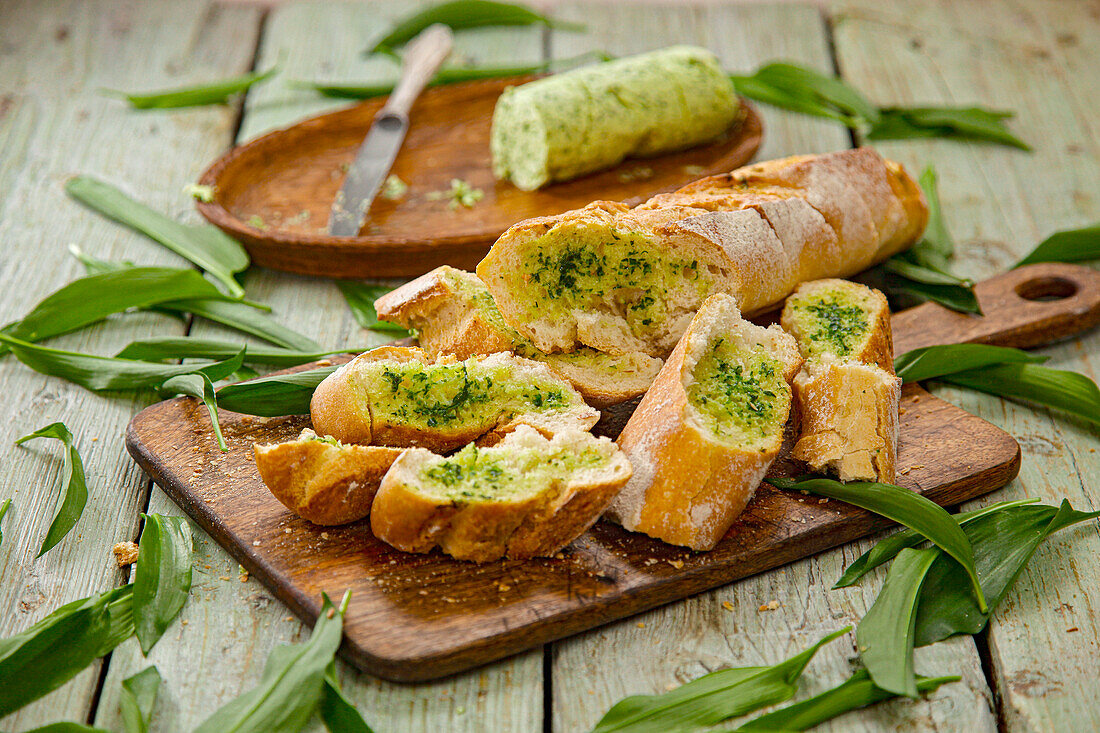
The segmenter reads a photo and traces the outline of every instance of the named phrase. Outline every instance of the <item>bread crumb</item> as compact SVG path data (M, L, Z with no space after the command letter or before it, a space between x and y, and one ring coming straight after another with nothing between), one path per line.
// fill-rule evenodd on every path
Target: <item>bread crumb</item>
M326 613L326 617L329 619L333 618L335 614L335 609L330 607Z
M776 600L772 600L767 603L759 606L758 611L761 612L772 611L777 609L780 607L780 603Z
M332 365L332 361L329 359L323 359L316 362L317 367L323 367Z
M115 544L112 551L118 568L123 568L136 562L138 558L138 544L128 541Z
M684 560L667 560L666 562L672 566L677 569L681 569L684 565Z
M1080 631L1078 627L1072 627L1066 630L1067 633Z
M251 544L255 547L257 547L261 545L261 541L259 540L254 540Z
M248 571L242 569L238 576L241 583L247 583L250 577Z
M289 616L285 616L283 620L287 622L289 622L293 621L293 616L287 615Z
M733 612L734 608L733 604L729 600L721 602L722 607L727 611Z
M287 534L291 534L292 532L291 528L287 527L284 529L284 533Z
M329 539L329 537L328 533L324 531L320 533L320 537L325 540Z
M232 579L228 576L224 575L220 576L219 575L219 579L223 581L229 581Z
M637 625L638 628L640 628L644 629L646 626L647 625L643 622L638 622Z
M830 500L827 498L820 498L817 503L820 504L825 504Z

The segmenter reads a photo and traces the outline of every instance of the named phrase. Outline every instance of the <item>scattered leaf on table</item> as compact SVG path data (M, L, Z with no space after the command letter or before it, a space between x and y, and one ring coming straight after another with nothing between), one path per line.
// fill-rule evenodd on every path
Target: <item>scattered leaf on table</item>
M2 544L3 539L2 524L5 516L12 504L12 499L7 497L0 506L0 544Z
M1005 120L1013 116L1011 112L991 110L980 107L888 107L881 110L881 118L866 135L871 140L903 139L933 137L985 141L1018 148L1025 151L1032 150L1029 145L1011 133L1005 125Z
M332 662L326 671L322 696L318 711L319 716L330 733L374 733L355 707L342 693L336 671L335 662Z
M135 629L143 654L147 655L186 603L192 582L192 537L189 524L184 518L151 514L143 515L145 522L138 544L139 552L133 584L133 616Z
M924 301L931 301L950 309L958 312L982 315L981 309L973 290L965 286L959 285L934 285L904 278L893 279L888 277L885 287L890 295L897 293L905 294L914 298L919 302Z
M111 733L111 731L75 722L58 722L31 729L25 733Z
M406 336L410 333L398 324L380 320L374 306L374 301L392 290L392 288L348 280L339 280L335 282L343 295L355 319L362 328Z
M965 568L979 605L986 607L974 566L974 553L963 530L943 508L919 494L895 485L870 482L857 482L843 483L829 479L812 477L799 479L767 478L768 482L781 489L804 491L849 503L897 522L920 533L960 563Z
M119 711L126 733L147 733L149 723L161 681L161 676L155 666L151 666L124 680L119 700Z
M821 647L851 630L847 627L825 637L809 648L785 661L771 667L749 667L725 669L710 673L663 694L630 696L620 701L610 708L597 724L592 733L628 732L633 733L662 733L670 730L693 729L718 723L791 698L797 690L799 678L808 663Z
M98 658L108 653L134 633L132 614L132 585L127 585L95 596L71 602L59 608L23 632L0 640L0 679L5 681L0 687L0 718L60 687Z
M69 195L107 217L142 233L185 258L209 273L225 286L228 293L236 298L243 297L244 291L233 275L249 267L249 257L242 246L212 225L187 225L179 223L132 199L114 186L87 176L77 176L66 182L66 190Z
M1001 397L1027 401L1074 414L1094 424L1100 424L1100 390L1095 382L1083 374L1065 370L1058 370L1032 363L1011 363L994 365L972 370L956 372L938 377L940 381L984 392Z
M59 543L72 529L81 517L88 498L88 489L82 460L74 444L73 436L63 422L55 422L17 440L15 444L20 445L28 441L39 438L52 438L62 442L64 449L61 473L62 477L59 506L48 530L38 555L40 557Z
M1049 357L1030 353L1019 349L981 344L947 344L918 348L907 352L895 358L894 363L896 374L907 383L923 381L959 371L965 371L1005 363L1041 363L1047 361Z
M920 241L910 251L915 253L917 262L945 269L955 254L955 244L952 236L947 228L938 191L938 176L934 167L928 165L919 176L918 183L925 196L929 211L928 222Z
M303 351L318 351L322 348L315 341L280 324L270 317L243 303L209 300L182 300L165 304L165 306L210 320L258 337L278 346Z
M218 416L216 395L210 378L200 372L172 377L164 382L159 389L161 395L167 397L179 394L189 396L201 401L207 409L218 446L222 452L228 452L228 448L224 440ZM244 348L237 352L243 356Z
M310 413L310 401L316 388L324 378L339 368L334 365L289 374L271 375L250 381L227 385L216 392L220 408L240 413L269 417L305 414Z
M926 575L934 560L943 553L935 547L924 549L903 548L891 565L883 586L871 607L857 625L856 638L860 656L874 683L879 687L892 693L915 698L918 694L913 662L914 634L920 589Z
M1012 267L1016 268L1029 264L1043 262L1075 262L1100 258L1100 223L1085 227L1056 232L1045 239L1028 254Z
M226 103L231 96L246 91L255 84L263 82L278 72L274 67L264 72L253 72L214 82L143 93L130 93L109 89L101 90L106 94L123 97L136 109L170 109Z
M189 358L226 359L245 349L244 363L249 364L260 364L289 367L311 362L333 355L345 353L359 353L366 348L350 348L325 351L300 351L277 347L249 345L237 342L196 337L181 336L141 339L133 341L116 354L116 358L146 361L157 361Z
M731 77L738 92L751 98L755 94L767 97L759 100L798 111L814 114L812 107L816 104L822 108L816 114L837 119L847 124L861 121L871 124L879 119L879 110L856 89L841 79L790 63L774 62L761 66L752 76L735 76Z

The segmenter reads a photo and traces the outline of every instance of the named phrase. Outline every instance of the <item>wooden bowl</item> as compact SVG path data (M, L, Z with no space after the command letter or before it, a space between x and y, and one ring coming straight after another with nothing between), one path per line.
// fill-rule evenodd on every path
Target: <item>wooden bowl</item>
M377 197L359 237L335 237L327 234L329 211L344 175L384 98L373 99L275 131L228 151L204 173L199 183L215 187L213 202L197 204L201 215L246 246L255 264L291 272L341 278L417 276L443 263L471 270L501 233L517 221L578 208L599 199L639 203L654 194L676 188L703 175L726 172L747 163L759 147L763 126L752 107L744 103L745 116L724 140L656 158L629 160L613 169L527 193L492 177L488 144L492 111L503 88L523 83L535 77L514 77L427 89L412 109L410 131L391 171L410 186L398 201ZM450 208L448 199L430 195L447 189L456 177L483 191L485 197L472 207Z

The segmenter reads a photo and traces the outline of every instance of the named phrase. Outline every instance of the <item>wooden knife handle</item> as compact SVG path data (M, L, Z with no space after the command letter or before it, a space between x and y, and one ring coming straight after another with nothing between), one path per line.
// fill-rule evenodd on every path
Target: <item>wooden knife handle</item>
M396 86L379 114L391 114L406 118L414 102L450 53L452 46L452 32L448 26L436 23L424 30L407 45L400 77Z
M914 349L937 344L980 343L1019 348L1032 348L1067 339L1100 324L1100 272L1084 266L1059 263L1039 263L1018 268L976 284L974 290L983 314L979 316L956 312L934 303L926 303L894 314L892 318L895 356Z

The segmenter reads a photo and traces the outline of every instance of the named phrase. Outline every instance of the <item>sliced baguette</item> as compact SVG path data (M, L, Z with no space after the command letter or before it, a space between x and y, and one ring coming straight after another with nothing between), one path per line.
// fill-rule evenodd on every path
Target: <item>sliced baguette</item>
M792 400L789 383L803 362L793 338L774 325L765 329L742 320L733 296L718 294L706 300L617 440L633 467L635 473L604 515L627 529L698 550L712 550L744 508L779 451Z
M545 352L570 352L583 345L614 354L639 351L661 358L672 348L707 294L722 292L734 295L744 313L758 313L778 303L802 281L854 274L913 244L927 222L927 207L918 187L899 165L885 160L869 147L815 156L802 156L767 162L698 181L670 194L661 195L632 210L620 204L598 201L580 210L520 222L502 235L476 270L487 285L505 321Z
M521 558L553 555L592 525L632 473L629 462L610 440L579 431L562 432L549 439L527 426L519 426L500 443L488 449L469 446L448 459L421 448L406 449L383 479L371 513L371 527L376 537L405 552L427 553L437 546L456 559L486 562L504 557Z
M537 349L531 342L505 323L487 287L476 275L447 266L442 266L384 295L374 303L380 317L418 331L419 346L433 358L449 355L459 359L506 351L543 363L572 383L590 405L601 408L633 399L647 391L664 361L641 352L632 352L615 356L584 347L568 354L547 354Z
M360 355L330 375L317 388L310 403L314 430L343 442L401 447L421 446L447 452L484 436L489 443L524 423L548 435L567 429L589 430L597 421L600 413L586 404L570 384L543 365L505 352L458 361L451 358L433 360L416 347L381 347Z
M265 485L277 499L298 516L320 525L337 525L352 522L367 516L383 476L401 453L401 449L373 446L344 445L333 439L323 439L307 428L296 440L283 443L254 445L256 467Z
M795 400L800 417L801 434L791 456L808 464L815 471L832 473L842 481L869 480L891 483L895 482L901 381L894 375L890 316L886 299L881 292L846 280L828 279L803 283L786 302L781 317L781 326L794 336L806 362L794 381Z

